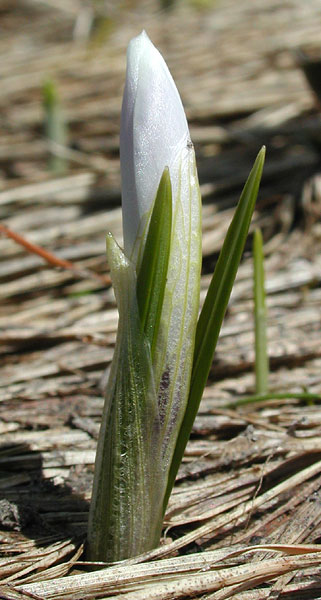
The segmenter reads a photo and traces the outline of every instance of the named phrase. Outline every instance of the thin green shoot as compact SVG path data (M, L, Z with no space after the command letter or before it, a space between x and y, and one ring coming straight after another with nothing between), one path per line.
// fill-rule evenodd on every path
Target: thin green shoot
M267 345L267 315L265 291L264 260L262 233L260 229L256 229L254 233L253 242L254 274L254 303L255 325L255 360L256 392L257 395L268 393L269 363Z

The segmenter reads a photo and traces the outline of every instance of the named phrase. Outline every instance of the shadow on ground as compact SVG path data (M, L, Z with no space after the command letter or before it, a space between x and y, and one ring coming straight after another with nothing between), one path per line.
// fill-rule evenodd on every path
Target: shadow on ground
M69 537L80 539L85 537L89 503L69 485L60 478L49 479L43 475L43 461L41 452L33 450L26 444L0 444L0 538L5 539L8 532L16 532L16 536L21 542L23 538L31 539L36 544L43 546L44 537L54 538L58 541Z

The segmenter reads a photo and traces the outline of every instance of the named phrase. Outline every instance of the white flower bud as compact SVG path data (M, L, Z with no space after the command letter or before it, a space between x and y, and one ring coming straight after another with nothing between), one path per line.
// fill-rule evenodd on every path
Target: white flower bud
M178 177L182 152L187 158L186 147L190 141L188 127L182 103L173 79L164 60L144 31L130 42L127 53L127 74L122 107L120 141L124 243L125 253L135 261L139 250L139 240L137 236L144 237L147 222L164 168L168 166L172 184L173 199L177 197L179 181Z

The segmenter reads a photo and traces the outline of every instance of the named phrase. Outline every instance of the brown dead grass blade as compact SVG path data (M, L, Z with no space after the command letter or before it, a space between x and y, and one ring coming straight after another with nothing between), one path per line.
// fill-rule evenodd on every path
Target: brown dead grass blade
M321 1L273 0L214 2L201 10L192 2L176 2L172 11L160 11L158 0L105 1L106 14L93 14L95 3L57 0L5 0L1 1L0 87L0 221L5 224L0 241L0 597L12 600L121 598L129 600L191 598L254 600L300 600L320 597L321 481L321 352L320 347L321 257L320 112L292 51L299 46L316 56L321 47ZM253 339L252 258L246 249L238 274L209 379L165 518L161 548L121 564L93 572L82 562L98 430L102 411L104 382L113 354L118 318L114 297L106 276L105 235L109 229L121 244L122 233L120 200L119 121L127 43L143 26L169 63L185 104L198 160L203 202L203 272L200 297L203 301L217 257L241 189L260 145L267 145L267 160L253 224L263 230L269 323L270 392L284 392L284 396L238 406L237 401L253 395ZM43 138L42 83L49 76L55 80L68 125L67 147L54 147ZM47 170L51 151L64 156L69 167L65 176L56 177ZM90 24L79 36L80 24Z

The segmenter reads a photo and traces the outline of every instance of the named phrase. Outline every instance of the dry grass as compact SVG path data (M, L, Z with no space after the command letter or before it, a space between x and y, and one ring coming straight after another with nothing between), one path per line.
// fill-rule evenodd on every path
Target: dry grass
M0 597L9 600L115 598L169 600L181 598L259 600L321 599L320 569L321 431L320 323L321 239L320 113L294 58L292 50L305 43L321 49L320 2L267 0L218 2L209 12L198 12L184 3L171 13L160 12L156 1L115 3L107 19L96 20L90 43L75 34L78 2L13 1L1 4L1 71L0 216L5 234L0 241L0 334L1 346L0 421ZM248 250L242 262L208 383L165 518L162 545L154 551L121 564L91 572L82 560L97 435L102 405L102 373L112 358L118 317L111 289L101 281L108 279L104 250L106 228L121 240L120 185L118 153L119 114L125 65L125 46L143 25L168 60L186 105L198 159L203 200L203 255L202 299L241 187L260 144L267 144L268 158L254 222L264 232L269 316L270 392L284 392L285 397L238 406L240 398L254 394L253 357L252 264ZM56 177L47 171L49 147L42 133L41 85L48 74L57 81L69 128L70 148L50 148L68 158L68 172ZM8 229L28 243L45 249L42 258L8 237ZM306 390L313 395L306 402L297 396Z

